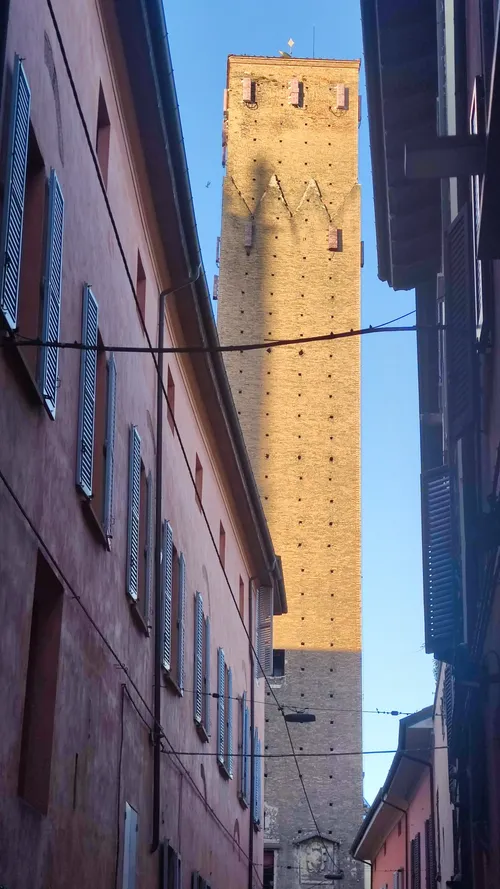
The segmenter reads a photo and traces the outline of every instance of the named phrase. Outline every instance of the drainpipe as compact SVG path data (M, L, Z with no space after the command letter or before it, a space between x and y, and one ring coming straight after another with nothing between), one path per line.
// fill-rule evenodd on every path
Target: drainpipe
M401 812L405 818L405 881L404 883L405 887L409 887L409 858L408 825L408 811L388 801L386 797L383 797L382 803Z
M255 800L254 786L255 772L255 763L254 758L255 750L254 737L255 715L255 661L253 648L254 628L253 599L253 582L259 579L256 575L249 578L248 589L249 638L250 673L251 677L250 682L250 797L249 806L250 810L249 829L248 877L248 889L253 889L253 869L254 847L254 829L253 816Z
M166 298L194 283L200 275L201 267L199 265L196 275L178 287L164 290L159 295L158 351L157 358L157 406L156 429L156 500L155 523L155 627L154 690L153 767L153 825L151 853L155 853L159 845L160 821L160 796L161 716L161 680L163 637L162 606L162 586L161 582L162 564L162 522L163 448L163 356Z

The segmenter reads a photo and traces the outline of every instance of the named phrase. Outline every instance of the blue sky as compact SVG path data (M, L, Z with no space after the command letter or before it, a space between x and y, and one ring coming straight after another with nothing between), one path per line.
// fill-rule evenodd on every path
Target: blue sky
M363 615L364 709L415 711L433 702L432 658L423 653L423 639L419 474L419 439L415 335L411 333L369 335L363 339L362 438L363 498ZM274 0L191 0L183 3L166 3L166 14L192 188L202 250L209 283L214 275L216 238L220 231L222 175L221 158L222 103L227 54L278 55L292 36L295 56L311 56L314 27L316 57L362 58L360 9L356 0L311 0L306 4L298 0L279 3ZM360 177L362 195L365 265L362 274L362 300L363 324L379 324L414 308L414 293L395 293L378 280L366 102L362 65L363 120L360 131ZM393 749L397 744L398 720L392 716L363 714L363 750ZM365 795L370 803L384 780L392 755L365 756Z

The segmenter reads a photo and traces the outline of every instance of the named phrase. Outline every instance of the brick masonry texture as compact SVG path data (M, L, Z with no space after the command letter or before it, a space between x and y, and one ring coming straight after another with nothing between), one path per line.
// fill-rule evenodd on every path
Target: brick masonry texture
M227 107L223 138L228 152L224 183L218 324L222 343L254 342L308 336L360 327L360 191L358 181L358 61L229 57ZM356 337L340 341L298 345L227 355L226 366L276 550L282 556L289 612L275 621L274 646L288 650L287 692L296 703L327 706L336 699L360 701L361 671L360 458L360 342ZM334 770L322 759L308 760L304 773L323 834L348 846L362 815L361 760L356 758L339 761ZM299 830L312 831L303 810L305 803L293 760L283 760L278 767L270 759L265 802L277 812L274 826L283 845L281 856L291 865ZM319 716L312 726L296 726L293 731L305 734L304 750L334 746L347 750L361 750L361 713L334 721ZM269 712L266 745L287 747L282 719ZM289 81L296 76L303 87L303 106L294 108L289 101ZM336 110L336 84L347 86L348 110ZM254 103L244 104L242 81L247 76L254 82ZM341 251L328 250L329 229L341 230ZM295 886L294 873L279 870L278 887ZM348 865L344 885L361 880L359 870ZM249 224L253 224L251 246L245 246ZM298 665L301 657L308 657L306 675Z

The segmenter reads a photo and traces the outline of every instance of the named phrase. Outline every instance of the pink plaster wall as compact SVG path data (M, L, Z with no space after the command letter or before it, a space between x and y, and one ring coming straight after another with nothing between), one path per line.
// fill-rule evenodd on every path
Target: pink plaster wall
M126 800L140 812L136 886L158 885L158 857L150 854L151 824L152 750L147 729L121 688L125 682L147 723L152 723L124 675L66 587L64 601L49 809L46 818L29 809L16 794L34 579L38 544L16 505L0 482L0 585L2 702L0 708L0 881L11 889L113 886L117 856L120 887L124 805ZM132 619L125 591L128 432L132 422L140 428L144 466L154 474L155 380L153 360L145 355L116 354L118 381L115 456L115 525L110 553L92 535L75 487L79 377L79 353L60 350L57 419L52 423L39 403L30 401L15 369L0 353L0 467L64 574L152 708L153 684L153 636L147 637ZM175 750L184 751L181 770L173 757L163 756L161 837L169 838L183 859L183 889L190 887L191 870L199 870L214 888L247 886L247 860L218 824L217 819L248 849L249 813L238 803L236 778L229 782L220 776L215 755L216 700L212 701L212 740L203 746L193 723L193 596L198 589L211 616L213 691L216 687L216 648L222 646L233 672L233 695L250 691L248 643L199 508L177 436L172 433L165 416L164 513L173 526L175 545L186 555L187 600L184 698L162 689L162 725ZM32 92L31 119L46 168L55 167L65 198L65 218L61 339L80 340L82 285L89 281L99 302L101 336L105 344L147 344L46 1L13 2L7 37L5 82L9 83L15 52L22 56ZM147 279L146 325L154 341L157 329L157 293L169 283L141 167L137 133L128 125L130 98L113 70L97 3L90 0L53 0L53 7L88 130L95 141L98 94L101 81L112 126L107 195L133 282L139 248ZM216 541L221 520L226 532L226 570L237 600L240 575L247 585L253 570L223 466L188 364L170 356L168 362L176 387L176 420L193 472L197 453L204 467L203 503ZM54 94L44 58L46 34L52 48L61 107L64 165L59 152ZM263 738L263 683L256 683L257 723ZM263 860L261 833L255 838L255 862ZM167 319L167 342L173 342L173 319ZM236 748L237 704L233 700Z
M400 827L400 832L398 832L398 823L386 838L385 842L381 846L372 867L372 889L383 889L387 886L392 889L393 883L393 873L398 870L406 868L405 857L405 818L401 812Z

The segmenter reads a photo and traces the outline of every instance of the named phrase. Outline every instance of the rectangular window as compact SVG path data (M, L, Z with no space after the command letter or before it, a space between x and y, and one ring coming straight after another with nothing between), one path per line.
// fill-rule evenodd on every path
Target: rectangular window
M90 499L93 492L94 434L97 370L97 354L96 349L98 341L98 304L89 286L85 285L83 293L82 316L82 345L89 347L82 349L80 356L80 386L77 463L77 485L85 496Z
M161 876L160 885L161 889L182 889L182 874L181 859L168 841L164 841L162 845L161 864Z
M245 588L244 581L240 575L239 582L239 609L241 617L245 622Z
M232 672L225 662L224 649L218 648L218 681L217 690L218 712L217 753L218 762L225 777L233 778L232 731Z
M167 410L168 422L173 433L175 430L175 386L170 367L167 368Z
M31 624L22 734L19 776L19 794L34 808L43 814L47 813L49 800L51 764L55 716L59 655L63 606L63 588L49 565L39 552L37 562Z
M99 165L104 185L107 189L108 179L109 158L110 146L110 121L102 87L100 83L99 89L97 120L96 151Z
M275 677L283 677L285 674L285 650L281 649L273 649L273 670L272 675Z
M328 242L328 250L335 252L342 252L343 247L342 234L342 230L337 228L333 225L329 225Z
M273 889L274 885L274 874L275 852L274 850L264 850L263 884L263 889Z
M341 83L337 83L335 89L335 106L336 110L348 110L349 104L349 91L345 84Z
M289 82L288 96L290 104L296 107L303 107L303 83L298 80L298 78L292 78Z
M137 834L138 830L138 815L135 809L126 802L125 807L125 821L123 845L123 876L122 885L123 889L135 889L136 881Z
M196 454L195 469L195 488L196 500L201 509L203 491L203 468L198 456Z
M421 889L421 836L418 832L415 837L411 841L411 884L410 889Z
M137 298L143 319L145 318L146 296L146 277L140 253L138 250L137 255L136 289Z
M220 521L219 538L219 554L221 563L223 568L225 568L226 546L226 538L225 529Z

